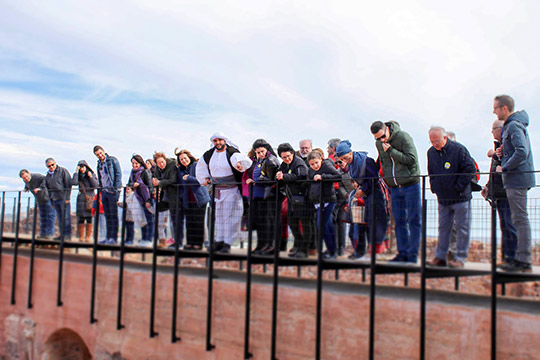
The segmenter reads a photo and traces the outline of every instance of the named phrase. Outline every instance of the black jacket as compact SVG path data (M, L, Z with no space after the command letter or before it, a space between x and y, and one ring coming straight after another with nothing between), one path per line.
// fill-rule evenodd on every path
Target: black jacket
M302 158L296 155L295 154L291 164L287 164L284 162L282 162L278 170L283 172L283 180L280 181L280 185L284 184L286 188L286 192L287 196L303 196L307 195L309 185L307 181L302 182L301 180L308 180L308 168Z
M472 197L471 192L471 174L476 174L476 168L473 160L465 146L457 142L447 140L446 145L439 151L432 147L428 150L428 173L430 176L431 191L437 195L438 201L441 205L449 205L461 202L469 201ZM450 176L452 173L457 175Z
M272 153L268 153L266 157L262 159L261 168L261 176L257 179L252 179L257 182L262 181L262 182L274 180L280 164L277 158ZM266 184L259 184L264 186L264 200L275 196L275 185L270 183ZM252 165L248 171L249 178L253 178L253 171L255 167L260 162L256 161L253 161Z
M160 169L157 165L153 173L153 177L159 180L159 187L164 193L164 197L169 204L169 208L174 210L177 208L177 204L182 201L181 200L178 195L179 184L178 177L178 172L175 159L167 159L165 169Z
M58 165L57 165L56 169L52 175L48 173L45 178L45 183L49 192L49 196L51 200L61 200L68 201L70 200L72 184L72 179L70 174L68 170Z
M308 176L311 181L315 175L321 175L323 180L328 180L332 179L336 181L314 181L310 183L309 192L309 199L315 203L319 203L321 193L322 191L322 198L323 202L336 202L337 198L334 189L334 182L342 179L342 175L335 168L333 162L329 159L324 159L320 169L316 171L309 167Z
M503 185L502 175L496 172L496 167L501 164L500 158L495 154L493 154L490 167L490 173L489 180L486 186L488 189L488 198L494 200L507 198L506 192ZM495 141L494 149L496 150L500 145L499 141Z

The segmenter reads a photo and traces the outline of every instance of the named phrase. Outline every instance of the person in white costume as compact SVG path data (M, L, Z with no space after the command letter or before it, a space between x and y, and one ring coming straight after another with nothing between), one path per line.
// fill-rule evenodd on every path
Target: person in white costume
M240 189L241 185L242 173L250 167L252 162L248 157L240 153L237 147L222 133L218 132L209 139L213 143L213 147L205 153L197 163L196 172L197 179L201 185L205 186L211 184L215 184L215 193L213 194L215 201L215 231L216 233L213 250L229 254L231 246L240 230L242 214L243 214L243 203Z

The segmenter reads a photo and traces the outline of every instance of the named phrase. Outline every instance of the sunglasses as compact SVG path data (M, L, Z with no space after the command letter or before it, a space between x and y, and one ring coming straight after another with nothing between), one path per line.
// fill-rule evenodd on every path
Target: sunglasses
M381 136L377 138L376 136L375 139L376 140L380 140L386 138L386 134L385 134L381 135Z
M49 168L53 167L57 164L50 164L46 166Z

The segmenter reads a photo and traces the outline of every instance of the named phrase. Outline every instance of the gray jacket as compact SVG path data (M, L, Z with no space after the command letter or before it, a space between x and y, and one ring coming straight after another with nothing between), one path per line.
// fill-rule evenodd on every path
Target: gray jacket
M31 173L31 178L29 183L25 183L25 191L31 191L35 197L38 204L46 204L49 200L48 190L47 189L44 181L45 177L44 175L37 173ZM38 188L41 190L34 194L33 190Z
M523 110L511 114L506 120L504 124L502 136L503 153L501 161L501 165L503 170L503 183L505 189L512 188L530 188L535 186L535 173L521 173L534 170L533 154L527 129L529 122L528 114Z
M68 170L64 168L57 165L56 169L53 174L47 173L45 179L45 183L47 188L49 192L49 196L51 200L63 200L67 201L70 200L71 193L72 181L71 176Z

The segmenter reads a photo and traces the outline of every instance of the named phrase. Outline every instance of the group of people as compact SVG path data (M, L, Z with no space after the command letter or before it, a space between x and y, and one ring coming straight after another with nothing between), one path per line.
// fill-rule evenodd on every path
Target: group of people
M210 138L213 146L198 159L187 150L175 151L176 159L159 152L145 162L141 155L132 155L132 167L124 199L120 201L122 187L120 162L97 144L93 150L98 160L95 173L84 160L79 162L73 177L52 158L46 160L48 171L45 176L21 170L20 175L38 202L41 224L41 237L50 238L53 234L55 213L58 220L61 237L70 238L70 197L72 185L78 185L77 212L79 238L89 241L92 231L92 212L102 207L106 220L106 237L101 243L116 244L118 234L118 206L125 207L126 244L133 244L134 225L141 226L142 241L151 244L157 226L155 212L169 214L172 224L173 240L169 245L182 244L185 232L187 250L199 250L203 247L205 228L209 222L215 226L214 251L228 253L242 228L243 218L257 235L253 254L265 256L286 250L287 228L291 230L295 241L288 256L302 259L323 246L316 241L322 237L326 249L321 256L328 260L343 255L348 221L348 235L354 251L348 257L354 260L364 258L370 240L378 253L383 252L391 218L393 219L397 248L393 262L417 263L422 228L421 179L417 151L412 137L394 121L376 121L370 125L379 157L373 160L366 152L353 150L350 140L329 139L326 157L322 149L314 149L310 139L301 140L297 152L290 143L282 143L275 149L265 139L256 139L248 154L242 154L226 135L218 132ZM430 189L437 196L439 236L435 257L427 263L432 266L463 267L468 255L472 191L477 190L497 208L502 232L503 258L500 268L509 271L531 271L531 232L527 209L527 191L535 185L534 165L528 132L528 114L524 111L514 111L514 100L506 94L494 98L493 113L498 115L491 128L496 147L488 152L491 162L489 181L483 188L478 185L478 167L466 148L441 127L433 125L427 134L432 145L427 152ZM215 203L212 221L206 221L208 204L212 197ZM456 249L449 255L453 242Z

